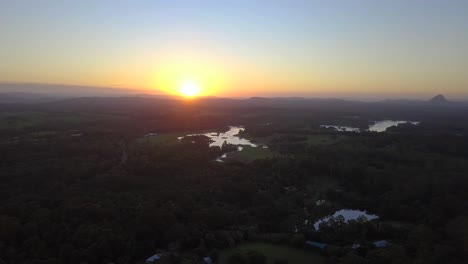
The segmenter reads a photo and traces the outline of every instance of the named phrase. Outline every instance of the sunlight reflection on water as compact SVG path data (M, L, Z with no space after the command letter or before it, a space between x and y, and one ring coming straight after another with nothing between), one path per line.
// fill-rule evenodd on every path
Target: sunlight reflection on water
M380 218L376 215L369 214L365 211L347 209L341 209L343 210L336 211L333 215L327 216L318 220L314 223L314 228L318 231L321 223L325 223L333 217L342 216L343 216L346 222L350 221L351 220L357 220L359 217L364 216L368 221Z
M232 145L237 145L237 151L242 151L244 146L257 147L257 145L253 143L249 140L244 138L238 137L240 132L244 131L244 128L237 126L229 126L229 130L225 132L219 132L221 133L214 132L210 132L202 134L190 134L186 136L190 136L203 135L210 138L210 147L220 147L220 149L225 142ZM220 162L224 162L223 159L227 158L227 153L224 153L222 156L217 158L216 161ZM179 137L178 139L180 140L185 137Z

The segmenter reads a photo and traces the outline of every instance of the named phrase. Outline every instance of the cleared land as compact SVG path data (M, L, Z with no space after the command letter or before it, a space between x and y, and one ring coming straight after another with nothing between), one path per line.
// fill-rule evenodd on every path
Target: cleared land
M273 152L269 149L265 149L261 147L256 147L256 148L248 146L243 146L243 150L238 152L229 153L228 156L228 160L232 160L249 163L255 160L272 158L277 156L279 155Z
M165 134L160 134L153 136L145 137L137 139L139 143L144 143L158 145L171 145L179 143L178 137L185 136L185 134L181 133L169 133Z
M88 123L109 120L126 120L126 118L118 115L103 114L75 113L67 113L53 114L45 112L24 111L20 112L6 112L0 113L0 130L7 130L11 129L18 130L34 128L46 124L70 124L80 126L76 128L84 127L84 123Z

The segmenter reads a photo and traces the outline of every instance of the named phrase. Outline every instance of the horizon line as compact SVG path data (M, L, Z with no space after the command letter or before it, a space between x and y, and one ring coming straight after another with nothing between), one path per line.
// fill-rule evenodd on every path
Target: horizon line
M169 93L156 89L152 91L148 89L131 87L94 85L53 83L29 82L0 81L0 93L31 93L52 95L71 96L80 96L84 97L92 95L97 96L113 95L128 96L133 95L139 96L143 95L150 96L183 97L176 94ZM428 100L437 95L443 95L450 98L457 97L454 101L461 101L468 100L468 93L464 94L457 94L440 92L436 93L388 93L356 92L342 92L304 93L298 94L293 92L289 95L285 93L258 94L254 94L243 96L207 95L199 96L199 98L206 98L211 97L231 99L266 98L293 98L316 99L330 99L353 100L362 100L366 101L375 100ZM53 88L74 87L85 88L88 90L74 91L68 91L58 90L48 91L44 89L40 90L35 89L46 88ZM22 86L31 89L14 90L3 85L9 85Z

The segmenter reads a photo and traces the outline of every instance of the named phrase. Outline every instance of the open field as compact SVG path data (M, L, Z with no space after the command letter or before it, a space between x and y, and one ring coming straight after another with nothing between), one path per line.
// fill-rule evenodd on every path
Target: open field
M280 155L274 152L273 152L269 149L265 149L261 147L256 147L256 148L248 146L243 146L243 150L239 152L229 153L228 156L228 160L232 160L249 163L255 160L262 159L266 159L273 158Z
M86 123L102 121L113 121L120 120L118 121L126 120L125 116L111 114L89 113L54 113L30 111L19 111L15 112L6 112L0 113L0 130L18 130L34 128L46 124L54 124L67 125L65 124L80 125Z
M161 144L167 145L171 145L179 143L178 137L184 136L184 134L182 133L168 133L166 134L160 134L153 136L140 138L136 141L139 143L143 143L155 145L163 145Z
M5 112L0 114L0 129L21 129L29 127L32 127L37 125L43 121L45 117L45 115L39 112Z

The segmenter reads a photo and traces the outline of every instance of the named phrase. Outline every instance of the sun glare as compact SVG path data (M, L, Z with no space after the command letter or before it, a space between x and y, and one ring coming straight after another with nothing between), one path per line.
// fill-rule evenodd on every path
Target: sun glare
M193 97L198 96L201 90L199 86L196 83L192 82L185 82L180 86L179 91L183 96L188 97Z

